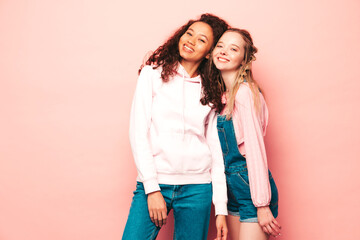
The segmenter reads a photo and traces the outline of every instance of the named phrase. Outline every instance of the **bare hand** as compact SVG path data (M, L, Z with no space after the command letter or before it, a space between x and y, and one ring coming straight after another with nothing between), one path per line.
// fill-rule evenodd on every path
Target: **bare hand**
M264 232L275 237L279 236L280 234L281 227L280 225L273 216L273 215L269 207L267 206L263 207L258 207L257 210L258 221Z
M145 66L147 61L149 58L153 53L153 51L148 51L145 55L144 57L141 65L140 68L141 69Z
M156 191L156 192L149 193L147 198L149 214L152 222L158 227L162 227L166 223L167 217L167 210L166 203L160 191Z
M226 240L227 238L228 228L227 230L226 216L222 215L217 215L216 220L217 236L215 240Z

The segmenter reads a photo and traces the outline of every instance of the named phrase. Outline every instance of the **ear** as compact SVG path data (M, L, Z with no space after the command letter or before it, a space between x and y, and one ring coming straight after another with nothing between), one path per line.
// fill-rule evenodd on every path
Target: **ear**
M204 57L209 60L211 54L209 53Z

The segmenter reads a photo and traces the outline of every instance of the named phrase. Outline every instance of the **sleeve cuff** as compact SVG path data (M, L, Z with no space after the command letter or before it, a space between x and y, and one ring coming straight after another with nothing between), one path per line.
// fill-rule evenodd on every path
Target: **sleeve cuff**
M161 190L157 181L158 180L152 179L150 180L144 181L143 183L145 191L145 194L148 194L152 192L159 191Z
M215 216L219 215L223 215L227 216L228 214L227 208L227 204L225 203L219 203L213 206L215 206Z
M253 202L253 203L256 208L261 207L269 206L269 203L265 203L264 205L264 203L260 204L256 203Z

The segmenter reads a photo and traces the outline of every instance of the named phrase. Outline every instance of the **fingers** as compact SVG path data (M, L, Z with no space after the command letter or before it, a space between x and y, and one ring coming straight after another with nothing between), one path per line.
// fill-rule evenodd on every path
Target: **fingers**
M264 231L266 234L271 235L275 237L280 235L281 226L276 222L277 223L273 222L269 222L271 223L264 224L261 226L263 231Z
M222 234L222 230L221 232L222 228L223 227L218 227L217 230L217 236L216 240L221 240Z
M162 210L161 213L162 218L162 222L160 227L166 224L167 218L167 214L166 210Z
M159 226L159 222L160 220L157 212L155 212L154 215L154 223L158 228Z
M155 222L154 217L154 215L153 210L152 212L149 208L149 215L152 222Z
M265 226L265 227L270 235L275 236L273 230L269 224L268 224L266 225Z
M167 218L166 210L165 212L163 211L150 211L153 213L151 214L150 215L151 220L157 227L161 227L166 224ZM152 214L153 216L152 218L151 216Z
M142 66L145 66L147 61L149 58L153 53L153 51L148 51L145 55L143 59L143 60Z
M269 224L273 231L273 236L276 236L280 234L280 229L277 225L272 222Z
M223 234L222 238L223 236L222 240L227 240L227 235L228 231L229 230L225 229L223 230Z
M270 235L270 233L266 227L267 226L263 226L262 229L266 234Z
M221 226L217 228L217 238L220 239L221 239L222 235L222 226Z
M273 222L279 229L281 229L281 225L275 220L277 219L273 219L272 223Z
M158 209L159 210L149 210L149 213L151 221L158 227L161 227L166 224L167 218L167 214L166 210L162 210Z
M227 239L227 235L228 231L226 227L220 226L222 227L218 227L217 230L217 236L215 240L225 240Z

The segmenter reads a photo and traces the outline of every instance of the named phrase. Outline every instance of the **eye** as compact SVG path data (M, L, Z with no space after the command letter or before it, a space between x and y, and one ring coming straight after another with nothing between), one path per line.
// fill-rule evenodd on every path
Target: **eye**
M237 49L235 48L231 48L232 51L237 52Z
M193 35L189 32L186 32L187 35L191 36Z
M215 48L222 48L223 46L219 44L215 46L217 47Z
M199 39L200 42L205 43L205 40L201 39Z

